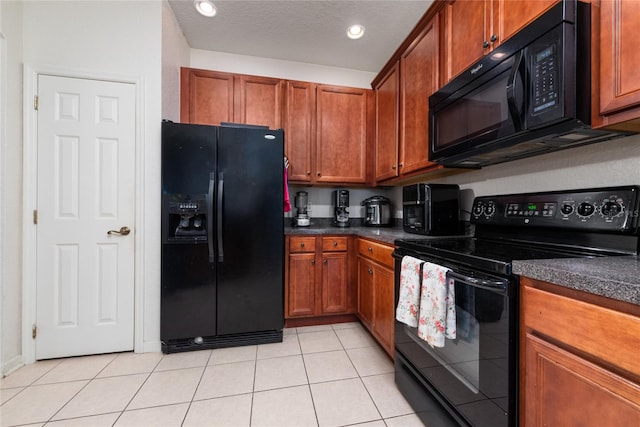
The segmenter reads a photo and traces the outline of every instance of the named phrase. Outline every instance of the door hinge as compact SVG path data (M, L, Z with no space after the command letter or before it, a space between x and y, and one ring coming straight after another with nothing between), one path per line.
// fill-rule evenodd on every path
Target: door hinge
M36 339L37 335L37 326L34 324L32 327L32 339Z
M38 103L39 99L38 95L34 95L34 110L38 111Z
M38 212L37 210L33 210L33 223L36 224L38 223Z

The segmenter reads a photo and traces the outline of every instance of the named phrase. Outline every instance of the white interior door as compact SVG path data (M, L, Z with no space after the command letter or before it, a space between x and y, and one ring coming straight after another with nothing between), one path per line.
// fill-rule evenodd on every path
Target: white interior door
M35 350L36 359L41 359L132 350L134 338L134 246L135 86L131 84L56 76L38 75L37 154L37 249L36 320L37 332ZM109 232L120 231L122 227L128 227L130 234Z

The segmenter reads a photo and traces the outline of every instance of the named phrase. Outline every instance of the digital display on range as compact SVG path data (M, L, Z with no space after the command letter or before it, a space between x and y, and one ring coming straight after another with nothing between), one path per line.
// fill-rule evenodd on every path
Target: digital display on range
M543 217L547 218L555 216L557 205L555 202L545 202L541 203L533 202L527 202L523 203L509 203L507 206L506 217Z

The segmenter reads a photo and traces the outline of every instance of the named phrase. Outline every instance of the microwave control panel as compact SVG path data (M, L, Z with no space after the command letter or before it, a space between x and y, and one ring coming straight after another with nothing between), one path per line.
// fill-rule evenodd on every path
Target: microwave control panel
M553 192L475 197L471 213L471 222L477 224L525 226L579 229L593 231L632 231L638 228L640 209L640 186L627 186L596 189L578 190L563 192Z
M559 99L559 69L558 50L555 44L551 44L545 48L532 54L532 74L533 108L533 115L548 109L555 107Z

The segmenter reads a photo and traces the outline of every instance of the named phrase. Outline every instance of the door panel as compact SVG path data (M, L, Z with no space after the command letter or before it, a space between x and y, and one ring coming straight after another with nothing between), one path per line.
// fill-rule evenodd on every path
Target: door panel
M134 229L135 86L131 84L42 75L38 79L39 110L37 127L38 193L36 313L37 328L36 359L40 359L129 350L133 350L134 286L134 235L108 234L109 229L118 231L124 226Z

